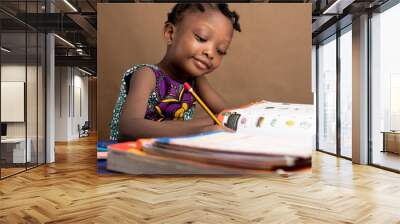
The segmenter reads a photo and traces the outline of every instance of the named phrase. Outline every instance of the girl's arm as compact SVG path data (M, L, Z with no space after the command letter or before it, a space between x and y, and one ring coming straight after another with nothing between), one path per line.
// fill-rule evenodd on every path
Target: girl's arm
M188 135L197 134L203 132L221 130L230 131L225 128L221 127L217 125L208 125L200 124L194 121L185 121L171 120L159 122L145 119L133 119L127 120L130 125L125 125L124 129L120 128L120 140L134 140L140 138L168 137L172 137Z
M216 114L220 113L221 112L225 109L227 108L227 104L225 100L215 91L209 83L205 76L201 76L196 78L195 87L195 89L200 97L212 111Z
M212 119L203 119L188 121L166 121L160 122L144 119L145 115L149 96L152 90L154 89L156 82L155 76L153 72L150 68L145 67L136 72L132 77L130 81L129 91L123 108L121 113L120 122L120 134L121 140L123 139L130 140L139 138L160 137L170 136L169 137L186 135L191 134L196 134L201 132L221 129L222 128L212 124Z

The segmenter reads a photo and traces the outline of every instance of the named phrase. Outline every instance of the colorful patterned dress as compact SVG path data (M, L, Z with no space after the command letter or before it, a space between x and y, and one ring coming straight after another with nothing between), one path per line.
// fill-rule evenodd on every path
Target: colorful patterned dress
M119 123L122 109L126 101L129 89L130 78L141 68L146 66L152 69L156 78L156 84L154 89L149 96L146 113L144 118L147 119L156 121L173 120L188 120L192 119L195 104L195 99L189 92L184 89L183 84L172 79L159 68L155 65L149 64L138 64L126 71L123 76L121 83L120 92L113 113L110 127L111 129L110 140L119 140ZM190 85L194 86L194 80L192 80Z

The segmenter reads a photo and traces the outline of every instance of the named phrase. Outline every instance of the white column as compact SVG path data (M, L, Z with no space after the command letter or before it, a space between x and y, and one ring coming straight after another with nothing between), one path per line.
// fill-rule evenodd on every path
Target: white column
M46 35L46 163L50 163L55 162L55 146L54 142L55 130L55 45L54 34L50 33ZM54 6L50 1L46 1L46 12L54 12Z
M46 66L47 72L46 80L47 90L46 94L47 100L47 106L46 111L47 115L46 120L46 146L47 144L46 153L46 163L51 163L55 161L55 148L54 144L55 128L55 57L54 50L55 46L54 41L54 35L50 33L46 37L46 44L47 50L46 54L47 68Z
M354 163L363 164L368 164L368 38L368 15L365 14L353 20L352 28L353 30L352 42L353 48L353 54L352 58L353 64L352 71L353 69L352 90L353 97L352 106L352 159Z

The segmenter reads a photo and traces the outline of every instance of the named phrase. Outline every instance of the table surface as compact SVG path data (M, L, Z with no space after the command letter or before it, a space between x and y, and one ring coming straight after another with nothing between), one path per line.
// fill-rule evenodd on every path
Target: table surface
M400 131L381 131L381 133L387 133L396 134L400 134Z
M4 138L6 139L1 139L1 143L15 143L24 142L25 140L25 138ZM27 140L29 141L29 137Z

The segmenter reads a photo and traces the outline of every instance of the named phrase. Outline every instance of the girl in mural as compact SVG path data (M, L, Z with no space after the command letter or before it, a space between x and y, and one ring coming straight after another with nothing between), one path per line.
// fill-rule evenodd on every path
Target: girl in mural
M194 134L202 132L222 129L222 127L215 125L210 118L198 119L192 119L195 106L195 100L191 94L183 88L183 83L188 82L214 113L218 113L225 109L225 102L210 85L205 76L218 68L227 52L233 36L234 30L241 31L236 12L230 10L226 3L178 3L169 14L164 26L163 36L167 46L166 54L158 64L139 64L128 70L123 77L119 96L113 114L111 125L111 140L129 140L146 137L175 136Z

